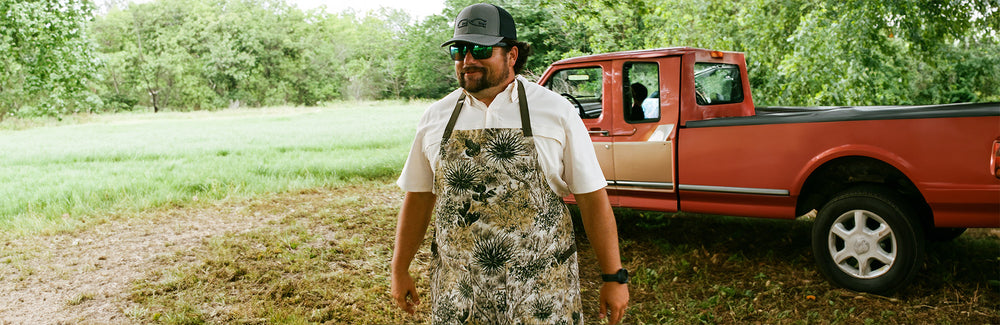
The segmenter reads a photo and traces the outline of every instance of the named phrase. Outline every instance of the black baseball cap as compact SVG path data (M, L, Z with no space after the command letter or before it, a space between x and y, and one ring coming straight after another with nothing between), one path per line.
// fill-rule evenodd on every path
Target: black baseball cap
M462 10L456 18L453 38L442 44L442 48L456 42L465 42L487 46L491 46L496 44L507 38L516 40L516 28L512 16L503 8L490 4L481 3L468 6Z

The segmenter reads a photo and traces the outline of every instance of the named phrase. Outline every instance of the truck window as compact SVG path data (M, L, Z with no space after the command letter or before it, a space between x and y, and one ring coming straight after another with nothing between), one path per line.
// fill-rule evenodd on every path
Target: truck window
M738 103L743 101L743 96L742 83L738 65L730 64L706 63L695 63L695 82L696 102L700 105L712 105Z
M658 64L653 62L630 62L624 64L623 101L624 105L623 109L625 122L634 123L657 122L660 117L659 92L659 77Z
M582 68L576 68L566 69L555 72L545 85L549 89L560 94L572 103L578 110L581 117L586 119L593 118L599 118L602 114L602 100L603 88L602 71L600 67L586 67Z

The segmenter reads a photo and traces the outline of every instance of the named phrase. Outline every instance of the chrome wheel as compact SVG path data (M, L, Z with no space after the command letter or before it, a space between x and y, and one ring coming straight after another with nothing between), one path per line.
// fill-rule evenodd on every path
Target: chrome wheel
M924 253L924 233L919 221L911 218L919 216L905 198L892 190L885 187L871 185L850 188L832 197L820 210L813 226L812 237L813 252L818 267L822 274L834 284L848 289L885 295L900 289L913 279L920 268Z
M896 258L897 250L896 238L890 225L882 218L873 212L865 210L852 210L844 213L837 218L830 229L828 237L829 242L828 246L830 255L840 270L852 276L862 279L876 278L886 273L893 265Z

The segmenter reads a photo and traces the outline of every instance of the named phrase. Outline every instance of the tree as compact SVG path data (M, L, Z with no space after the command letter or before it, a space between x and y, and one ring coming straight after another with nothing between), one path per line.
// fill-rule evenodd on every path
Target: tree
M157 0L124 6L125 0L110 0L92 22L93 5L87 0L0 0L0 115L58 115L84 110L126 110L138 105L162 109L210 109L230 106L315 105L335 99L439 98L457 87L452 63L439 44L452 36L452 18L476 0L448 0L442 13L416 21L402 11L385 9L363 13L350 11L332 14L319 9L305 12L280 0ZM635 0L615 1L497 0L515 17L520 40L531 43L533 53L525 66L529 77L539 74L553 61L583 54L662 47L687 46L745 52L755 103L762 105L888 105L1000 100L1000 35L1000 9L994 0L928 1L906 0L884 2L817 0Z
M403 75L406 84L402 91L402 96L409 98L440 98L456 88L458 83L455 75L453 62L440 44L452 37L451 19L441 15L432 15L419 22L406 27L402 43L407 45L401 51L401 60L403 64Z
M652 9L655 19L647 19L648 35L656 35L650 47L689 46L745 52L755 101L759 105L884 105L944 103L956 100L980 100L996 97L997 67L978 63L975 58L996 58L997 6L981 0L954 2L901 1L883 2L808 0L748 0L735 5L728 1L704 0L694 1L657 2ZM957 67L974 65L959 78L928 80L929 76L946 76Z
M0 120L9 114L55 115L88 110L92 107L101 105L99 99L88 91L88 84L94 77L96 65L85 27L86 23L92 19L92 2L81 0L44 0L24 1L0 0L0 47L0 102Z

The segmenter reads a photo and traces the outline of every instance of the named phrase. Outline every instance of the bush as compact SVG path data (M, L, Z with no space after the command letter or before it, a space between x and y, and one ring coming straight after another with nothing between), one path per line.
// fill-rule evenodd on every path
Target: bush
M120 94L106 94L101 96L101 98L105 104L105 108L109 111L117 112L122 111L132 111L138 103L138 99L126 95Z

